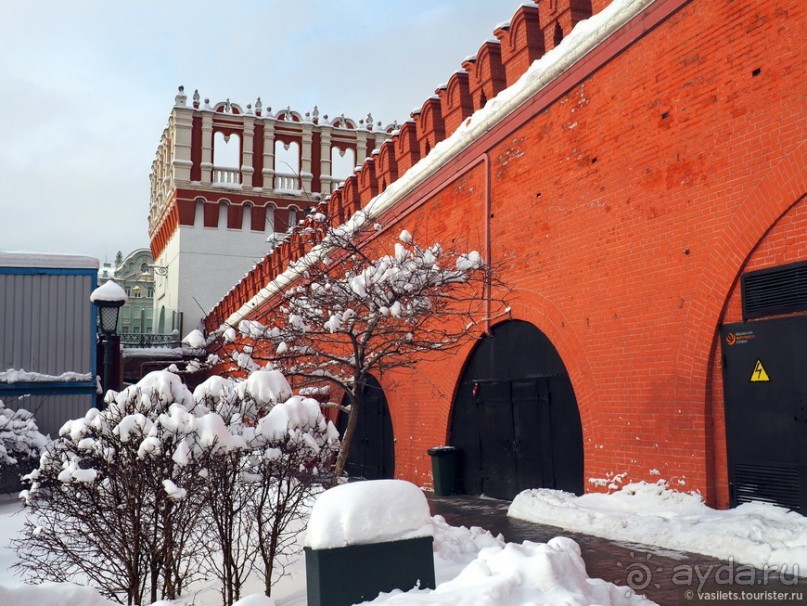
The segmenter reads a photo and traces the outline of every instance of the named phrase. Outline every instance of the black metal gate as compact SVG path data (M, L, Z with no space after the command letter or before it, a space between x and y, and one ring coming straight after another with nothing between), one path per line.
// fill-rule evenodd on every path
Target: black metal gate
M723 326L721 332L723 356L725 408L728 457L732 506L755 500L775 503L803 513L807 512L807 316L792 317Z
M494 327L491 336L481 341L469 358L455 396L451 426L452 442L460 451L460 491L469 494L483 494L493 497L511 499L522 490L529 488L554 488L581 494L583 489L583 449L581 424L575 396L561 358L552 344L542 332L528 322L512 321Z
M348 474L352 477L368 479L386 479L394 477L394 446L392 425L387 403L383 390L377 380L371 376L364 388L364 408L360 413L350 450L346 467ZM342 436L347 424L347 414L340 414L339 431Z

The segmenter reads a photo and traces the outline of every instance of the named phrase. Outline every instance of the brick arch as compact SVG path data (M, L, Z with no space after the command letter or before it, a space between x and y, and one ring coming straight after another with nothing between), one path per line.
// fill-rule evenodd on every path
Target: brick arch
M807 172L803 168L807 159L807 144L801 144L769 171L739 207L718 238L701 275L702 279L694 297L689 312L688 326L679 344L676 358L680 372L674 387L674 402L696 402L702 405L707 428L712 425L714 412L707 397L711 378L711 362L716 350L717 330L730 296L747 261L774 225L804 196L807 189ZM707 429L703 435L705 451L714 460L715 437L714 430ZM716 469L708 468L707 490L713 493L716 489L715 481ZM715 494L708 494L706 500L714 500Z
M718 239L717 244L711 253L689 313L690 320L688 329L680 343L677 358L683 376L689 379L687 385L697 385L698 393L703 395L706 385L706 362L715 337L716 328L729 296L742 268L753 251L772 227L807 191L807 172L803 168L807 162L807 144L802 144L768 173L738 209Z
M512 291L510 315L497 321L494 326L508 321L517 320L528 322L543 332L555 347L564 363L574 390L583 429L584 463L587 469L591 450L586 446L597 442L601 424L595 405L597 399L592 370L588 363L583 344L561 311L556 305L536 291L516 288ZM437 421L440 427L444 427L446 435L449 431L456 391L465 366L477 343L474 339L463 347L449 360L443 362L441 373L445 379L437 382L444 388L448 397L440 407Z
M561 310L551 301L536 291L529 289L515 288L511 294L511 319L529 322L542 331L555 347L564 363L574 390L580 414L583 431L584 446L595 440L601 426L596 407L596 387L594 383L594 374L589 364L583 343Z

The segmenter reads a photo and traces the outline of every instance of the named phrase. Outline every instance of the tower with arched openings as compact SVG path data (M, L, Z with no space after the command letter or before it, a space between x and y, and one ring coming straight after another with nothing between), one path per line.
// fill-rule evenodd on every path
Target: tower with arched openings
M343 115L330 119L316 108L305 115L288 108L273 113L271 108L264 108L260 99L244 108L228 99L213 105L195 91L190 102L180 86L152 165L148 224L151 249L155 262L154 332L188 331L201 327L207 311L287 233L304 217L306 211L328 195L383 142L395 125L384 128L370 116L357 121Z

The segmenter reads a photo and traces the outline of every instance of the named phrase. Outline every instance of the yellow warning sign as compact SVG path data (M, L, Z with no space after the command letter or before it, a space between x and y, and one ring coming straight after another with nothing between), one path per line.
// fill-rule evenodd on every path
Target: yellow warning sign
M751 382L769 382L770 379L759 358L756 362L752 375L750 379Z

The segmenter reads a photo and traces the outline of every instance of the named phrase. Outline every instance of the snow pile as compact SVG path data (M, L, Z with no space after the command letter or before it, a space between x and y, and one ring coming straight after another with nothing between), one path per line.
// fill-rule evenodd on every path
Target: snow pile
M454 578L438 585L435 590L412 590L405 593L398 591L382 595L367 604L448 606L459 604L472 604L480 606L522 606L526 604L546 604L572 606L624 606L653 605L650 601L604 580L588 578L578 544L566 537L557 537L544 544L526 541L522 544L494 544L479 551L477 557ZM441 539L440 544L444 546L448 543ZM439 551L436 556L444 557Z
M725 560L730 559L759 568L774 567L791 572L796 565L799 570L807 570L807 517L770 504L756 503L744 504L732 510L714 510L705 505L700 495L673 491L662 479L656 484L644 482L629 484L613 494L594 493L578 496L568 493L546 489L527 490L518 495L509 508L509 516L615 540L655 545L671 549L699 553Z
M471 562L475 559L482 549L490 547L504 547L505 541L501 534L495 537L488 531L479 527L450 526L441 515L437 515L432 517L433 533L433 545L435 565L435 574L438 585L455 577Z
M33 414L24 409L13 411L5 407L4 403L0 399L0 470L5 467L15 465L27 460L32 462L39 458L41 450L47 442L47 438L39 432Z
M306 545L313 549L328 549L353 545L379 543L396 540L432 536L432 526L428 503L422 491L416 485L400 480L376 480L341 485L330 489L319 496L313 508L308 526Z

